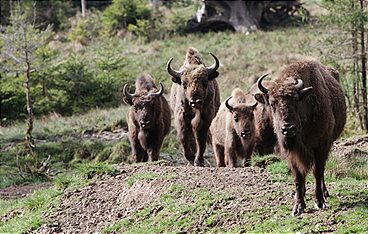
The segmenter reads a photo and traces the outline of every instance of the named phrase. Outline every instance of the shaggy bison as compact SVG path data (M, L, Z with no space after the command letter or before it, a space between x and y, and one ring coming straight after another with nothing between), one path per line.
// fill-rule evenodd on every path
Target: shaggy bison
M326 208L326 199L328 192L324 182L324 174L325 166L332 143L336 140L343 130L346 120L346 106L343 91L338 81L338 72L312 59L308 59L293 64L284 69L280 75L269 88L264 87L262 83L264 76L258 80L259 89L264 93L254 96L260 103L269 103L272 113L274 129L277 136L278 145L282 154L288 161L289 166L294 176L294 181L296 189L296 200L291 214L296 215L303 213L306 205L304 199L306 189L305 184L306 175L309 169L313 167L313 172L315 179L315 199L316 207L321 208Z
M173 86L172 84L170 101L175 117L174 124L177 131L179 139L183 147L185 157L191 165L200 166L204 166L204 160L203 156L206 146L210 124L216 113L220 105L219 88L215 79L220 74L216 71L219 67L219 61L215 55L211 54L215 61L210 67L206 67L198 50L190 47L187 51L185 61L179 71L172 69L171 66L172 58L168 61L167 68L168 73L172 76Z
M245 93L241 89L237 88L233 90L232 94L225 102L221 104L220 108L212 122L210 129L212 140L212 144L216 161L217 167L226 166L235 167L237 162L237 157L244 158L244 166L250 166L250 160L255 144L255 129L254 116L253 112L258 103L254 102L250 106L247 102Z
M136 80L135 85L136 90L134 94L129 93L127 89L127 84L124 85L123 91L125 96L124 101L131 106L129 109L127 118L128 120L129 138L132 146L132 153L135 157L137 162L155 161L158 160L161 146L164 138L168 133L170 128L171 116L170 108L164 96L162 95L164 90L163 86L160 82L160 89L158 90L151 76L149 75L142 75Z
M271 154L278 150L275 149L276 143L277 138L273 128L272 119L272 114L269 106L264 104L259 104L256 108L254 112L255 124L255 145L254 152L260 155ZM262 92L258 88L258 84L254 84L251 88L247 96L251 96L247 99L249 100L253 99L255 102L254 96ZM267 87L272 83L264 80L263 84ZM263 75L265 78L268 74Z

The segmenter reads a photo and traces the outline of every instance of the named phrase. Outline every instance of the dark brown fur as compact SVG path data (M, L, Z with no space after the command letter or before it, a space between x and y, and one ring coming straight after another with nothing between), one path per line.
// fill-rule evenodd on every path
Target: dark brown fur
M180 79L175 80L173 79L174 82L171 89L171 94L170 103L175 116L174 124L177 131L179 139L183 147L184 155L185 157L191 165L202 166L204 165L204 160L203 155L205 150L208 133L211 122L215 115L220 105L219 88L215 79L218 75L218 71L210 75L207 73L206 68L198 51L194 48L189 48L187 52L185 61L183 65L180 69L181 73ZM203 101L194 107L189 104L189 101L196 98L200 99Z
M225 102L221 104L220 108L212 122L210 129L212 140L212 144L217 166L220 167L225 166L235 167L237 163L237 158L241 158L244 159L244 166L250 166L251 156L253 152L255 143L255 129L254 116L253 112L257 104L254 99L252 103L247 103L246 96L244 92L241 89L237 88L232 91L232 97L229 101L231 109L226 108Z
M343 91L338 81L338 72L314 60L309 59L292 64L285 69L269 89L268 93L263 96L268 100L272 110L274 129L277 135L278 143L282 154L287 158L289 166L295 178L296 195L296 199L293 211L293 215L298 215L304 212L305 204L304 198L305 194L305 179L308 172L312 167L316 183L315 192L316 207L321 208L326 208L325 200L328 194L324 181L324 172L325 166L332 143L336 140L341 133L344 127L346 119L346 106ZM295 84L299 78L303 81L303 86L297 89Z
M255 145L254 152L259 155L271 154L277 151L275 148L277 139L273 127L272 118L272 114L269 106L264 104L260 103L256 108L254 112L255 120ZM249 94L246 96L250 96L248 99L256 101L253 96L262 93L258 88L257 84L254 84L251 88ZM267 87L269 87L271 83L264 80L263 84Z
M126 102L131 105L127 114L129 134L129 139L131 143L133 156L137 162L155 161L159 159L159 155L162 143L164 138L168 133L170 129L171 119L171 114L169 105L162 93L160 96L150 96L150 93L157 92L157 88L151 76L149 75L142 75L136 80L135 87L135 94L139 96L131 99L125 98ZM145 124L143 128L141 122L150 122L149 126L148 128Z

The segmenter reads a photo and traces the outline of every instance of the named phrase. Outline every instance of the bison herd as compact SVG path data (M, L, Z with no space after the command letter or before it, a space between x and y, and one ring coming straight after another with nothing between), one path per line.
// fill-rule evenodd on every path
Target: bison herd
M207 144L212 144L217 167L227 166L236 167L238 159L243 159L243 166L250 166L251 154L256 153L261 155L275 152L285 158L293 175L296 193L292 215L299 215L305 211L305 182L308 171L312 169L315 180L315 203L317 208L326 208L326 199L329 195L324 180L325 166L332 143L337 139L343 130L346 119L346 107L343 91L339 82L339 75L335 69L328 67L313 59L306 59L292 64L285 68L277 78L272 81L265 81L266 73L246 92L236 87L230 96L221 104L219 88L216 79L219 75L218 69L220 64L219 59L211 53L215 63L207 67L197 49L189 48L182 66L177 70L171 67L172 58L168 61L167 70L173 81L170 97L170 105L174 115L174 123L183 151L184 156L189 165L204 166L203 156ZM158 160L163 139L169 133L171 118L170 108L163 94L164 89L162 83L158 89L150 75L143 75L136 80L134 93L130 93L125 85L123 90L125 102L131 106L128 113L129 138L132 146L132 153L138 163Z

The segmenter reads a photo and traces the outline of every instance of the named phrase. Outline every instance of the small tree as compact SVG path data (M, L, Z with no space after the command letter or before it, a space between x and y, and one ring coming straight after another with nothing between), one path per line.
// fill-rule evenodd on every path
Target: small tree
M337 26L336 33L332 33L330 38L327 41L333 45L332 49L327 53L325 54L325 58L339 66L344 70L347 71L342 81L344 85L346 95L348 99L349 107L354 110L355 115L359 121L361 129L368 133L368 111L367 88L367 46L368 40L367 35L368 13L368 0L334 0L336 1L324 0L325 5L330 12L330 14L327 19L331 23Z
M0 32L1 48L0 59L3 60L3 67L8 71L12 71L16 74L21 74L24 78L24 82L27 116L27 128L25 136L25 142L27 153L32 156L33 160L32 161L37 165L32 165L38 167L39 161L33 151L35 144L32 136L33 126L33 101L31 91L32 72L41 69L42 65L40 60L36 55L37 50L44 46L51 35L50 27L43 31L37 29L35 22L35 14L31 20L22 11L22 6L18 3L11 15L9 19L9 25L1 28Z

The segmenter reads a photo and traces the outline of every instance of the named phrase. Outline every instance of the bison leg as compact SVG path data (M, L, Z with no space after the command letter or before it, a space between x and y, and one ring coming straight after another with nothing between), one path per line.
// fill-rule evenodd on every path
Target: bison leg
M317 209L322 209L327 208L324 193L328 193L326 186L324 182L324 170L325 166L324 163L320 162L316 162L314 166L314 170L313 171L315 179L315 205Z
M194 133L196 141L196 147L197 151L195 155L194 165L196 166L203 167L204 165L204 159L203 155L205 151L208 132L208 127L206 128L202 128Z
M224 147L220 145L213 143L213 147L216 163L217 167L224 167L225 165L224 151Z
M150 148L148 150L148 156L150 161L158 161L161 147L162 145L163 139L158 139L152 143Z
M231 144L227 144L229 145L225 145L225 158L226 166L231 167L236 167L237 163L237 158L235 152L234 146Z
M250 146L245 150L245 156L243 164L244 167L250 167L251 165L251 156L253 152L253 148L254 147Z
M296 190L294 207L293 208L292 214L293 216L297 216L303 213L306 206L304 198L305 194L305 180L306 176L305 172L304 172L300 170L295 162L291 162L290 164L290 168L294 176L294 182Z
M135 156L136 162L146 162L148 159L148 155L146 151L142 148L138 139L134 139L136 140L131 141L132 147L132 154L134 158Z
M194 155L192 148L194 144L193 138L194 138L192 133L184 128L180 130L178 130L179 141L183 147L183 152L184 156L188 162L188 165L193 165L194 163L195 156Z

